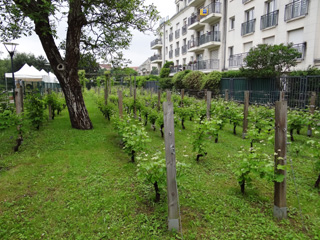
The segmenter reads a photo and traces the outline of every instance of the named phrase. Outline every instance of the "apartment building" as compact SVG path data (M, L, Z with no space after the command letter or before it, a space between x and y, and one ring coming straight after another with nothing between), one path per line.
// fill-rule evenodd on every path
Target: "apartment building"
M259 44L266 43L270 44L293 43L295 48L301 53L296 69L305 69L309 66L320 66L320 49L319 44L320 36L320 0L175 0L177 12L169 21L162 22L159 27L160 34L151 44L151 49L155 50L154 56L149 59L160 68L167 61L173 61L174 65L171 71L171 75L178 71L186 69L197 70L208 72L215 70L221 71L234 69L238 69L244 64L243 59L251 48Z

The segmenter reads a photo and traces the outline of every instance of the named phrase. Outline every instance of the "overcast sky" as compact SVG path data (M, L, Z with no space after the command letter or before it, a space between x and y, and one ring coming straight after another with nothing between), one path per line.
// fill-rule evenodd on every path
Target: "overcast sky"
M129 50L124 51L124 57L131 60L133 62L128 66L138 66L142 64L148 57L152 56L155 51L150 49L150 42L156 38L152 33L144 34L134 30L132 42ZM19 44L16 51L21 52L28 53L32 53L36 56L42 55L45 56L45 55L38 37L35 33L32 37L24 37L18 40L13 41ZM146 5L153 3L157 8L160 13L161 17L171 16L175 13L176 9L175 4L175 0L146 0ZM8 56L7 52L3 45L4 44L0 44L0 51L1 53L0 58L4 58ZM64 30L60 33L63 37Z

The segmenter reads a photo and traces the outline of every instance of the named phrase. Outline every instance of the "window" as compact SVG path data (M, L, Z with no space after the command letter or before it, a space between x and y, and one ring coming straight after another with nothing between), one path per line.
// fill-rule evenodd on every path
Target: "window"
M263 39L263 43L266 44L273 45L275 41L275 36L270 36L272 37L268 37Z
M233 56L234 54L234 47L232 46L230 47L229 48L229 57Z
M178 13L180 9L179 6L179 2L176 6L177 13Z
M168 48L167 46L165 50L167 56L168 53Z
M266 1L265 4L266 14L268 14L275 11L276 9L276 0L268 0L270 1Z
M254 19L254 8L250 9L246 11L245 12L245 21L247 22Z
M233 30L235 26L235 17L234 16L229 19L230 25L230 30Z
M245 53L250 51L251 47L252 49L253 42L251 41L252 42L248 42L243 44L244 50Z

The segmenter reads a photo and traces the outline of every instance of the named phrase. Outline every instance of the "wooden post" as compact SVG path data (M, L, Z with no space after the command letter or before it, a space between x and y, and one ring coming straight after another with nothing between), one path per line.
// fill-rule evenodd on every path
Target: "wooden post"
M163 102L164 116L164 134L165 144L166 158L167 180L167 186L168 208L168 229L170 230L174 229L179 232L181 228L180 214L179 209L179 202L177 185L176 178L176 172L175 149L175 144L174 125L173 102Z
M159 112L161 109L161 90L158 90L158 102L157 107Z
M204 94L205 102L207 102L207 89L204 89Z
M107 74L106 74L105 78L106 77L105 87L104 91L105 105L109 104L108 103L109 88L109 82L110 78L108 77L111 75Z
M225 89L225 101L228 101L229 99L229 93L228 89Z
M207 109L207 119L210 120L210 116L211 104L211 91L206 91L206 95Z
M171 102L171 91L167 90L166 94L167 92L166 96L167 94L167 101L170 102Z
M152 100L153 91L153 88L150 88L150 94Z
M131 78L131 74L130 77L130 82L129 80L130 88L130 98L132 95L132 87Z
M133 89L134 99L134 118L137 118L136 109L136 88Z
M134 75L134 88L138 87L136 85L136 75Z
M123 116L123 105L122 92L120 89L118 92L118 100L119 114L120 118L124 117Z
M316 92L312 92L311 94L310 105L310 114L313 115L315 110L316 96ZM308 127L307 136L311 137L312 135L312 130L310 124Z
M248 125L248 116L249 100L249 91L245 91L244 94L244 110L243 127L242 138L244 139L246 137Z
M183 104L184 96L184 89L181 89L181 107L184 107L184 102Z
M285 91L280 91L279 101L285 101Z
M284 179L283 182L274 182L274 217L280 220L287 218L286 194L286 171L277 169L278 165L286 165L287 131L287 101L277 101L275 107L275 173L284 175Z
M51 120L52 120L52 108L51 104L48 104L48 108L49 114L48 119ZM51 89L48 89L48 93L50 96L51 93Z
M17 115L22 113L23 111L23 96L22 87L19 82L18 80L15 88L15 97L16 113Z

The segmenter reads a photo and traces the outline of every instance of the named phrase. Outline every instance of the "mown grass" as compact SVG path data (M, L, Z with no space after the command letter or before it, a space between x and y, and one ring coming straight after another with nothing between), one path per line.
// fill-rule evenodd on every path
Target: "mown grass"
M0 133L1 146L0 153L0 165L5 167L0 172L0 239L179 239L182 235L167 232L167 211L166 194L162 193L160 203L155 205L153 189L136 178L136 165L129 162L131 158L122 151L119 141L111 123L104 119L98 110L91 92L86 95L86 104L94 126L94 130L82 131L71 129L66 110L53 121L47 123L38 131L28 135L18 153L13 154L11 148L14 141L14 128ZM273 218L273 184L262 180L256 180L251 187L246 188L246 194L242 195L230 165L241 146L250 147L249 141L241 139L239 128L237 137L232 134L232 126L227 125L219 135L219 142L210 144L207 156L197 163L189 139L193 123L188 120L185 131L179 125L175 131L177 159L189 164L178 184L182 221L183 239L320 239L320 194L313 186L317 174L313 170L312 159L307 155L306 136L304 130L289 147L288 159L292 159L294 174L289 170L287 179L288 189L287 197L289 210L289 220L278 221ZM164 149L164 143L159 132L147 129L152 141L147 147L149 153ZM260 146L273 155L273 146L268 144ZM291 150L301 145L303 149L298 155ZM302 210L300 215L298 199Z

